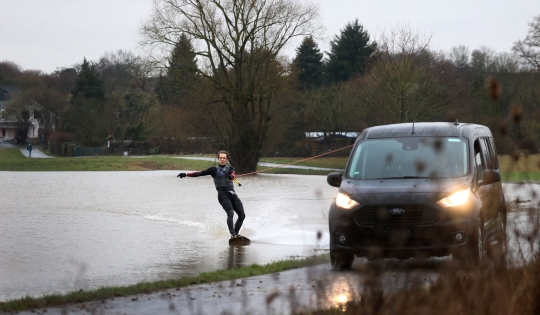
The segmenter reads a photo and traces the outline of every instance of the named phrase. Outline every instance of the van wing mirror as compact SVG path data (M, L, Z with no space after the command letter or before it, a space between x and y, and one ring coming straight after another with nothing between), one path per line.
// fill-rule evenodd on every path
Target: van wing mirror
M327 179L327 183L331 186L336 187L340 187L342 179L342 177L341 173L337 172L333 172L333 173L328 174Z
M484 171L482 183L481 181L480 186L492 184L497 182L501 181L501 175L499 171L497 170L488 170Z

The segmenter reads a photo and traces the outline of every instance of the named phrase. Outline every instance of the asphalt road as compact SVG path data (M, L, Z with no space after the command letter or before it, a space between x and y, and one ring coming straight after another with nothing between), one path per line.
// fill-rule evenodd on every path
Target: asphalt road
M428 285L437 278L437 269L448 260L417 260L411 259L404 262L392 261L384 261L385 269L394 269L372 278L370 274L380 268L380 264L367 262L359 258L350 271L335 271L327 264L291 270L279 273L181 288L153 293L71 305L61 308L38 309L24 312L19 314L144 314L289 314L303 310L311 310L340 305L361 295L366 282L376 278L386 292L414 285Z

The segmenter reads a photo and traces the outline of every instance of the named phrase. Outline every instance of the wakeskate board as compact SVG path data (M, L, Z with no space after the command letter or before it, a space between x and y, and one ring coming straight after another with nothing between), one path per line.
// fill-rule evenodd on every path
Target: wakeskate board
M248 245L252 242L246 237L242 236L238 237L232 238L229 239L229 245L240 246Z

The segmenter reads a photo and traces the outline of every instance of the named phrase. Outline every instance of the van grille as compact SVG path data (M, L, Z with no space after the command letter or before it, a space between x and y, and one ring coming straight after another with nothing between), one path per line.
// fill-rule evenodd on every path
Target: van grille
M428 225L436 223L439 219L439 214L438 210L425 205L402 206L396 205L398 206L370 206L358 210L355 215L355 219L358 225L368 226L381 225ZM397 208L405 210L402 214L391 214L390 210Z

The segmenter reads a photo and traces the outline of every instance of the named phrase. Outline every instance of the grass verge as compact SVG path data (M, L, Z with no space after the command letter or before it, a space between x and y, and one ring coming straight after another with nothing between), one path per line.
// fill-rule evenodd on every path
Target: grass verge
M156 170L202 170L214 165L214 161L208 161L180 159L175 156L161 155L138 157L126 157L120 156L75 158L71 157L59 157L48 159L30 159L22 155L19 149L0 149L0 171L133 171ZM535 182L540 181L540 156L531 155L520 159L516 162L513 156L499 156L500 168L504 182ZM347 157L324 157L297 163L295 165L327 168L344 169L347 162ZM269 167L259 167L258 171L270 174L324 175L328 174L332 171L289 168L277 168L266 171ZM300 158L262 157L261 162L285 164L299 160Z
M215 165L214 161L207 161L183 159L175 158L175 156L160 155L139 157L127 157L119 156L74 158L76 157L35 158L31 159L22 155L19 149L11 148L13 149L0 149L0 171L134 171L157 170L202 170ZM290 174L313 175L327 175L329 171L287 168L278 168L265 172L272 174ZM306 166L322 167L326 167L326 162L322 161L314 161ZM267 169L267 167L260 167L259 170Z
M368 315L421 314L436 314L443 315L466 314L515 315L534 315L540 312L540 263L536 261L526 266L515 269L498 269L479 267L468 269L449 268L440 272L440 279L428 286L417 286L392 293L385 293L376 279L368 285L361 299L350 301L336 307L310 312L298 313L305 315L341 315L364 314Z
M105 287L89 291L82 291L74 292L63 295L47 295L39 298L27 297L8 301L4 303L0 302L0 312L9 312L40 308L53 307L61 306L66 304L83 302L148 293L169 289L173 289L185 286L223 281L279 272L292 269L328 263L330 259L328 254L325 254L301 259L292 259L261 265L254 264L246 267L237 267L232 269L207 272L202 273L194 277L185 277L177 279L152 282L144 282L129 286L121 287Z

